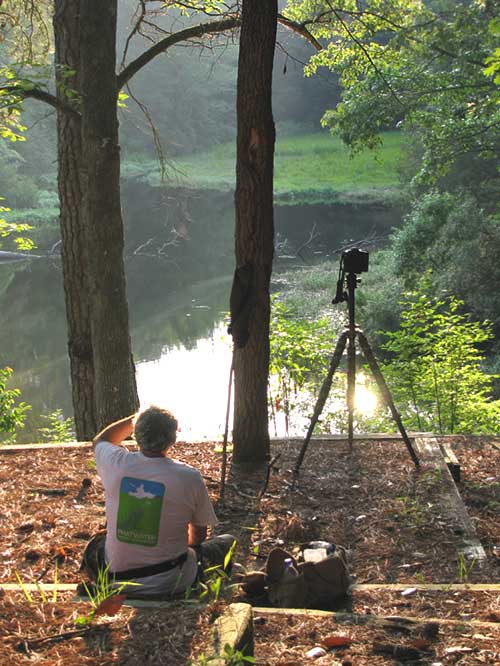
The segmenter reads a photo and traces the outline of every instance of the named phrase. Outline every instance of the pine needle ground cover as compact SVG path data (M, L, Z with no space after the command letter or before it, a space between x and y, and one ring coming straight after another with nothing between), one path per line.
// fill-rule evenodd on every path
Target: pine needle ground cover
M500 562L500 452L491 438L453 438L450 443L461 464L462 481L457 485L488 558L484 566L460 562L460 534L454 533L443 507L434 502L440 480L432 469L417 474L404 446L399 440L355 441L352 453L345 442L312 442L302 467L297 491L291 491L291 472L301 443L291 441L273 445L274 460L264 494L265 477L229 477L224 504L218 503L219 532L233 532L240 539L235 559L250 569L260 569L273 546L284 544L292 551L312 539L324 539L348 547L350 572L355 583L402 583L404 590L354 589L347 611L363 617L392 615L443 620L437 639L416 635L412 630L395 642L406 648L415 642L429 651L417 663L495 664L500 648L500 591L453 590L449 583L499 583ZM44 602L36 590L31 604L22 591L3 591L0 598L0 629L5 646L0 663L15 666L31 662L64 666L71 664L187 664L206 650L209 627L230 597L208 604L179 601L162 610L121 607L113 616L101 615L78 635L74 619L88 612L87 603L74 601L74 593L60 591L55 600L50 592ZM87 539L104 525L104 497L89 448L54 448L0 454L0 472L2 583L27 583L80 583L79 562ZM263 616L256 624L256 662L262 664L301 663L306 652L332 635L350 635L350 645L330 650L315 663L394 664L394 655L373 652L374 643L395 644L393 629L367 624L346 627L330 619L307 620L279 614ZM177 443L173 456L200 468L214 502L218 499L221 457L214 443ZM421 590L420 584L437 583L439 589ZM226 594L241 600L239 589L231 588ZM460 620L459 629L444 620Z

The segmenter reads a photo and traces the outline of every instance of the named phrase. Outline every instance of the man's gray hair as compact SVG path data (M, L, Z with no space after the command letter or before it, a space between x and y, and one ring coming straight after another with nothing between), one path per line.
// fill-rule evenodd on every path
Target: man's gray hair
M169 411L156 406L151 406L140 413L135 422L134 431L135 438L141 450L146 452L159 453L167 448L176 441L177 421L173 414Z

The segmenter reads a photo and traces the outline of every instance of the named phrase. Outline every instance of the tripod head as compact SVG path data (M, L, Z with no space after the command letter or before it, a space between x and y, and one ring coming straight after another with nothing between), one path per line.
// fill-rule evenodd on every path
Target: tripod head
M357 274L368 271L369 253L358 248L352 248L342 252L339 270L339 278L338 278L335 298L332 300L332 304L336 304L349 301L350 286L353 290L359 281ZM348 291L343 288L347 283Z

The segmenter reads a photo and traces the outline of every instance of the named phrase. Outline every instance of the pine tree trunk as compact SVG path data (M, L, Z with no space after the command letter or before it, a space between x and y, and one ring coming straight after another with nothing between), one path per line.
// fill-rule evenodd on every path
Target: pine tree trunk
M134 367L131 348L123 255L124 244L120 197L120 150L118 137L116 59L116 24L117 0L80 0L81 39L80 52L82 71L81 85L82 95L82 136L84 221L88 256L88 281L91 310L91 325L94 365L97 424L99 428L110 422L133 412L138 404Z
M267 393L269 357L270 283L274 246L273 203L273 171L275 132L271 103L272 75L277 23L277 0L243 0L237 88L237 155L235 205L236 209L236 227L235 250L237 267L251 266L253 311L249 321L249 337L244 347L235 349L235 395L233 437L234 446L233 461L237 464L261 465L269 459Z
M80 178L80 169L82 152L81 139L81 121L78 113L72 113L59 109L57 116L58 144L58 180L60 208L61 251L68 337L68 347L75 426L77 439L81 441L92 439L97 431L94 394L94 377L88 289L86 281L87 267L82 210L82 194ZM79 75L79 4L73 0L54 0L55 65L58 97L68 104L69 98L61 86L78 91L80 86ZM76 73L68 76L70 70Z

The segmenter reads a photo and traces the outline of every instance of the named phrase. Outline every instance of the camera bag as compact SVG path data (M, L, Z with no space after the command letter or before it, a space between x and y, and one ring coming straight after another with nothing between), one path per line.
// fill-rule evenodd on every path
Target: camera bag
M266 565L266 583L269 601L275 607L316 608L329 609L341 598L347 594L350 584L345 549L338 545L332 554L316 562L303 562L297 563L291 554L280 548L273 549L269 554ZM292 561L295 575L285 575L285 561L289 557Z

